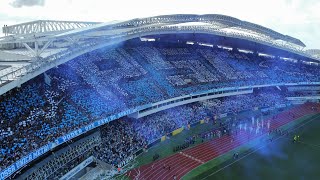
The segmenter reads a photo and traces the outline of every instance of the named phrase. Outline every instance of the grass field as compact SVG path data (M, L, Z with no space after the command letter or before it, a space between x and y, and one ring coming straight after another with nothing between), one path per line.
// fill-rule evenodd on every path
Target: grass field
M265 180L274 179L311 179L319 179L320 177L320 115L315 115L309 116L300 119L294 123L288 124L286 128L295 128L295 131L290 134L292 135L282 137L263 147L256 149L248 150L245 146L240 147L234 151L239 151L240 148L244 151L247 151L237 160L233 160L232 157L233 152L228 153L205 164L195 169L186 175L183 179L232 179L267 179ZM300 141L296 143L292 143L292 137L295 133L300 136ZM302 126L301 125L307 122L309 122Z

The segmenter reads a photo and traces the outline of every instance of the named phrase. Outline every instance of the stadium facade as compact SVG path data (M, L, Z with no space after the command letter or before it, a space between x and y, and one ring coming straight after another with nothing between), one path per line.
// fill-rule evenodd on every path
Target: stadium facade
M23 84L41 81L39 75L43 76L44 84L51 84L53 74L58 74L63 71L62 65L70 62L70 66L74 65L72 61L86 62L82 59L90 59L95 54L121 47L138 47L142 46L159 48L164 47L194 49L222 49L234 54L245 53L252 57L267 57L280 62L300 64L310 67L312 73L318 71L320 63L319 50L306 50L305 44L300 40L290 36L282 34L265 27L228 16L214 14L210 15L182 15L178 14L152 17L113 23L53 21L38 21L3 27L5 36L0 39L1 52L0 67L0 94L5 98L11 90L19 89ZM41 159L43 155L55 150L78 137L82 137L86 134L109 122L125 116L139 118L174 107L213 98L252 93L254 89L268 87L277 87L316 86L320 85L320 78L316 75L305 78L296 77L300 71L292 74L294 78L283 81L263 80L257 83L242 82L238 83L229 81L222 85L217 86L212 84L220 82L219 77L215 80L202 82L213 85L190 88L185 87L194 85L192 78L184 78L184 90L178 93L164 88L169 95L163 98L148 99L148 95L145 101L139 101L130 105L120 106L118 110L111 109L103 118L98 118L82 127L72 129L40 147L25 155L9 166L1 170L0 179L4 179L15 176L17 172L25 168L36 160ZM315 99L315 97L295 97L302 102ZM141 57L150 58L147 53L141 50ZM140 69L139 76L143 76L147 73ZM205 52L198 50L204 56L208 56ZM124 53L121 54L126 58L131 58ZM140 66L132 63L135 68L140 68ZM120 100L112 96L112 100ZM194 63L189 66L199 66ZM144 69L148 67L141 65ZM197 81L201 82L200 77Z

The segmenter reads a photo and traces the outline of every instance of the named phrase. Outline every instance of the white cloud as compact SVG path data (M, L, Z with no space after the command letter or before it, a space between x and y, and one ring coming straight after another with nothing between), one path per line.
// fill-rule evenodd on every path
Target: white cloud
M45 2L45 0L15 0L11 3L10 4L11 6L15 8L20 8L24 6L44 6Z
M185 1L181 0L124 0L115 0L113 1L107 0L46 0L45 6L34 6L30 7L24 6L20 8L14 8L10 6L11 0L0 0L0 25L3 26L3 22L1 16L6 16L6 22L10 23L24 22L24 19L29 20L45 19L66 20L93 21L98 21L107 22L105 21L132 19L133 18L169 14L222 14L231 16L268 27L280 32L300 39L306 43L309 48L320 48L320 44L317 39L320 39L320 36L316 28L320 26L320 13L318 13L320 6L320 1L316 0L270 0L266 1L248 0L237 1L231 0L189 0Z

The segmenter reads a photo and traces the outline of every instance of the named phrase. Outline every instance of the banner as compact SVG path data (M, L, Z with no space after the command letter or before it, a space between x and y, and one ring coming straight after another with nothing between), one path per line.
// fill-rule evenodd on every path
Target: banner
M0 180L5 179L24 166L33 160L39 157L50 150L52 148L52 144L47 144L36 150L30 153L19 160L10 166L3 170L0 174Z
M177 129L172 132L172 136L176 135L182 132L184 128L182 127L178 129Z
M166 140L166 136L162 136L161 138L161 142Z
M105 118L94 122L86 126L79 129L73 131L65 135L58 138L53 142L47 142L49 143L23 157L19 160L0 172L0 180L8 178L10 176L18 170L45 153L66 142L91 130L107 123L111 121L133 113L149 105L145 105L139 107L126 110L114 115L109 116Z

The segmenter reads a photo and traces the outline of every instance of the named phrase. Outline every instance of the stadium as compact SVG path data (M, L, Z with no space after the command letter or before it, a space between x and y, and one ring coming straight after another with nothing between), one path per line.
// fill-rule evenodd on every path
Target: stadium
M0 38L0 139L0 179L147 179L272 179L276 173L279 179L315 179L320 176L318 171L320 158L318 154L319 142L317 138L320 118L320 50L310 49L300 40L254 23L221 14L174 14L107 23L95 22L40 20L13 25L5 25L2 29L4 36Z

